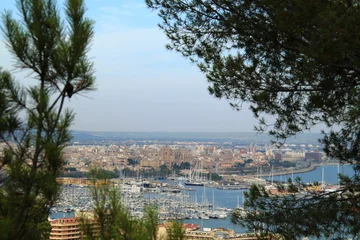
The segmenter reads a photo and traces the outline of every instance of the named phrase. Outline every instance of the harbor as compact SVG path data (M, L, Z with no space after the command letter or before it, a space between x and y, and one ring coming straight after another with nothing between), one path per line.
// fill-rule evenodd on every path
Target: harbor
M142 217L144 206L153 205L157 205L159 212L159 217L161 221L173 219L177 219L187 223L199 224L203 228L208 228L221 227L234 229L236 233L246 232L246 230L231 223L229 216L236 207L243 205L243 193L247 190L241 189L232 190L212 186L214 185L196 186L187 186L183 184L184 178L182 181L166 179L162 180L154 180L151 182L147 180L137 181L134 179L126 179L123 183L119 183L123 203L130 209L133 216ZM63 185L63 191L61 195L60 200L52 210L51 216L58 217L71 216L76 211L90 211L92 207L90 193L88 187L74 184ZM318 167L311 172L293 174L294 177L301 177L304 182L319 182L323 179L329 184L337 184L337 174L340 169L340 174L351 175L353 172L350 165L346 165L339 168L336 166L324 166ZM292 174L281 176L274 176L274 180L285 181L292 176ZM269 176L264 176L263 179L269 180ZM149 187L150 183L154 183L154 187ZM171 189L176 189L176 191L168 191Z
M133 216L142 217L143 211L146 206L156 206L158 210L160 220L183 219L225 219L230 215L239 202L240 192L236 194L235 191L229 191L231 198L225 199L230 195L226 193L226 197L220 197L224 192L220 189L203 186L197 186L185 187L177 183L173 180L169 180L162 182L156 182L127 180L118 185L123 204L129 208ZM53 213L60 212L87 211L91 211L92 207L91 200L91 196L89 188L85 186L72 184L64 184L62 193L58 202L52 210Z

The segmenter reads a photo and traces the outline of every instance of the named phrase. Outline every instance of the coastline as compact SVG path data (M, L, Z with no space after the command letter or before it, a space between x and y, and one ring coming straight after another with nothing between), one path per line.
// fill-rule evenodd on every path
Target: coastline
M273 173L273 176L288 175L289 175L293 173L302 173L314 171L317 167L326 166L337 166L338 164L339 163L331 162L329 163L317 163L311 164L311 166L307 168L294 170L295 171L289 171L279 172ZM266 173L265 173L262 175L270 174L270 172ZM349 164L340 164L343 165L351 165Z
M315 163L311 164L308 168L299 169L291 171L292 170L279 172L275 172L271 175L275 176L288 175L300 173L304 173L314 171L317 167L326 166L335 166L339 164L337 163L332 162L330 163ZM258 177L258 175L237 175L237 177L245 178L248 177ZM268 176L272 173L270 172L264 172L263 171L262 176ZM343 165L351 165L349 164L340 164ZM227 175L230 176L232 175ZM234 177L233 175L232 177Z
M273 176L288 175L292 174L292 173L296 174L294 173L302 173L314 171L317 167L322 166L326 166L327 164L326 165L322 164L311 164L310 167L302 169L299 169L291 171L275 172L274 171ZM264 173L264 175L268 174L269 176L270 172L268 173Z

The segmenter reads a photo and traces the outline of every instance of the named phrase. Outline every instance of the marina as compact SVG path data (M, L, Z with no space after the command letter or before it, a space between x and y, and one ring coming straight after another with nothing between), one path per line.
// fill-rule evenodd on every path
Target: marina
M160 220L177 219L181 220L187 223L199 224L202 228L208 228L221 227L234 229L236 233L246 232L246 230L231 223L229 216L235 208L243 205L243 193L247 190L241 189L234 189L218 188L210 186L189 186L183 185L184 181L172 180L168 179L154 180L156 187L146 188L143 185L148 186L149 181L138 182L130 179L125 183L119 185L123 202L131 211L132 215L141 217L144 206L151 204L158 206ZM64 185L62 194L60 200L52 210L51 216L56 217L70 216L76 211L87 211L91 210L91 199L89 190L86 186L72 185ZM321 182L323 176L326 183L333 184L338 184L337 172L351 176L353 172L350 165L344 165L339 168L336 166L327 166L317 167L314 171L300 174L294 174L294 178L299 176L306 182ZM293 176L289 174L284 176L276 176L273 180L284 181ZM269 180L267 175L264 179ZM324 171L324 176L321 175ZM170 191L172 189L177 191Z
M149 187L145 188L144 185L149 185L148 182L143 182L131 180L125 183L119 184L119 189L121 194L121 198L123 202L130 210L133 216L141 217L144 209L147 205L157 206L160 220L179 219L224 219L228 217L236 206L235 204L238 198L234 191L229 191L230 195L228 194L220 199L221 194L219 189L202 186L192 186L188 188L180 185L176 187L171 186L177 184L172 179L161 183L161 187ZM92 207L91 200L91 196L89 188L84 186L71 184L65 184L59 201L52 210L53 213L60 212L85 211L91 211Z

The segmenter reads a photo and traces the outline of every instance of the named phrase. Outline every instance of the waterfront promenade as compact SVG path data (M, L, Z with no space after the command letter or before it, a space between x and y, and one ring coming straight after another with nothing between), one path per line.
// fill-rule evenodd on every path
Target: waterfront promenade
M284 171L276 172L270 173L272 172L262 172L261 176L264 177L271 176L269 175L277 176L281 176L288 175L305 173L313 171L318 167L327 166L337 166L338 164L339 163L332 162L328 163L329 162L324 163L316 163L310 164L312 165L306 168ZM258 175L253 174L249 175L237 175L233 174L231 175L221 175L225 178L231 178L236 180L234 181L240 181L244 179L245 178L255 178L260 176ZM348 164L342 164L341 166L350 165Z

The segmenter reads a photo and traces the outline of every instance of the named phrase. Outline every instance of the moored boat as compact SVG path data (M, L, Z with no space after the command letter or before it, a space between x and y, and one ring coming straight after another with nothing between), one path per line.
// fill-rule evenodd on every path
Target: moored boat
M204 186L204 183L198 182L185 182L184 184L188 186Z

